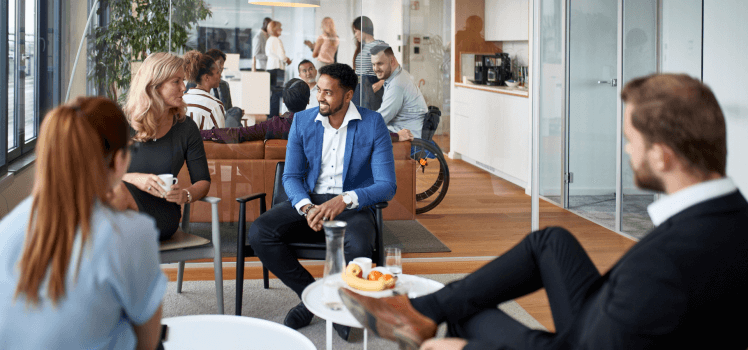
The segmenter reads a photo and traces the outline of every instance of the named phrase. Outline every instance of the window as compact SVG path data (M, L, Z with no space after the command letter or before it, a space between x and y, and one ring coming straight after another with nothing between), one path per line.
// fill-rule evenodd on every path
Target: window
M43 115L51 108L59 103L59 73L56 67L60 67L59 52L60 0L11 0L0 4L0 36L4 37L0 50L0 112L0 152L0 176L7 172L8 163L21 156L33 151Z

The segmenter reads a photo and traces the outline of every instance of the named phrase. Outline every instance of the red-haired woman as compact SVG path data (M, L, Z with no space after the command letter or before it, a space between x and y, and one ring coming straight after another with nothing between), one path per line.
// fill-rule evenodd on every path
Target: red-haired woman
M153 219L141 214L114 210L108 203L129 165L131 154L128 148L129 126L124 114L114 102L104 98L88 97L54 109L44 119L36 148L36 177L32 195L21 203L0 222L0 347L11 349L91 349L96 348L119 349L155 349L159 341L162 298L166 287L166 279L159 267L157 232Z

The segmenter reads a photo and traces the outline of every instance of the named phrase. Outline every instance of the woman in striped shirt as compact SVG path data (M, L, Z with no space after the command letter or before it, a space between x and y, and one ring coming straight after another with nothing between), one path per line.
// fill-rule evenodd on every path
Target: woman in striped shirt
M379 81L374 72L372 67L370 49L380 44L385 44L380 40L375 40L373 36L373 23L367 16L360 16L354 20L352 27L357 43L353 66L359 78L359 83L354 91L353 102L356 106L363 107L375 111L379 109L382 101L383 89L381 89L383 82Z
M210 93L211 89L218 87L220 82L220 73L214 59L209 56L194 50L185 53L183 57L185 62L184 67L185 75L188 81L197 85L188 90L182 98L187 105L187 116L193 119L200 129L204 130L208 130L214 127L225 128L225 107L221 101Z

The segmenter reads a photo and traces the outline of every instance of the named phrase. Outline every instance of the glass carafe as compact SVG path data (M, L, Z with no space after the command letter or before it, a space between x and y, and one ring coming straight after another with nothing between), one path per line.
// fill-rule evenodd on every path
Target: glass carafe
M338 288L343 286L342 274L345 270L344 243L344 236L347 223L343 221L328 221L323 224L325 233L326 243L326 258L324 268L323 296L325 305L332 310L338 310L342 309L343 305L338 293Z

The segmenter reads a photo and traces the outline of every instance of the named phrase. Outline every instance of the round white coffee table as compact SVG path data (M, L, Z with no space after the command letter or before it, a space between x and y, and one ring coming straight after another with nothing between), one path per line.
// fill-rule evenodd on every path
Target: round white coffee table
M352 315L344 306L339 310L333 310L324 305L323 298L323 279L319 279L312 284L305 288L302 294L302 300L307 309L319 317L326 320L326 350L332 350L332 323L335 323L356 328L364 328L364 337L363 342L364 350L367 350L367 341L368 335L366 330ZM425 278L412 275L401 274L398 278L398 285L402 284L408 292L408 296L412 298L418 296L432 293L442 288L444 284ZM393 295L391 292L378 292L371 296L380 297Z
M270 321L249 317L225 315L196 315L192 316L182 316L162 319L161 323L168 326L166 339L163 343L165 349L236 349L241 348L274 349L304 349L315 350L316 348L310 340L297 331L283 325Z

